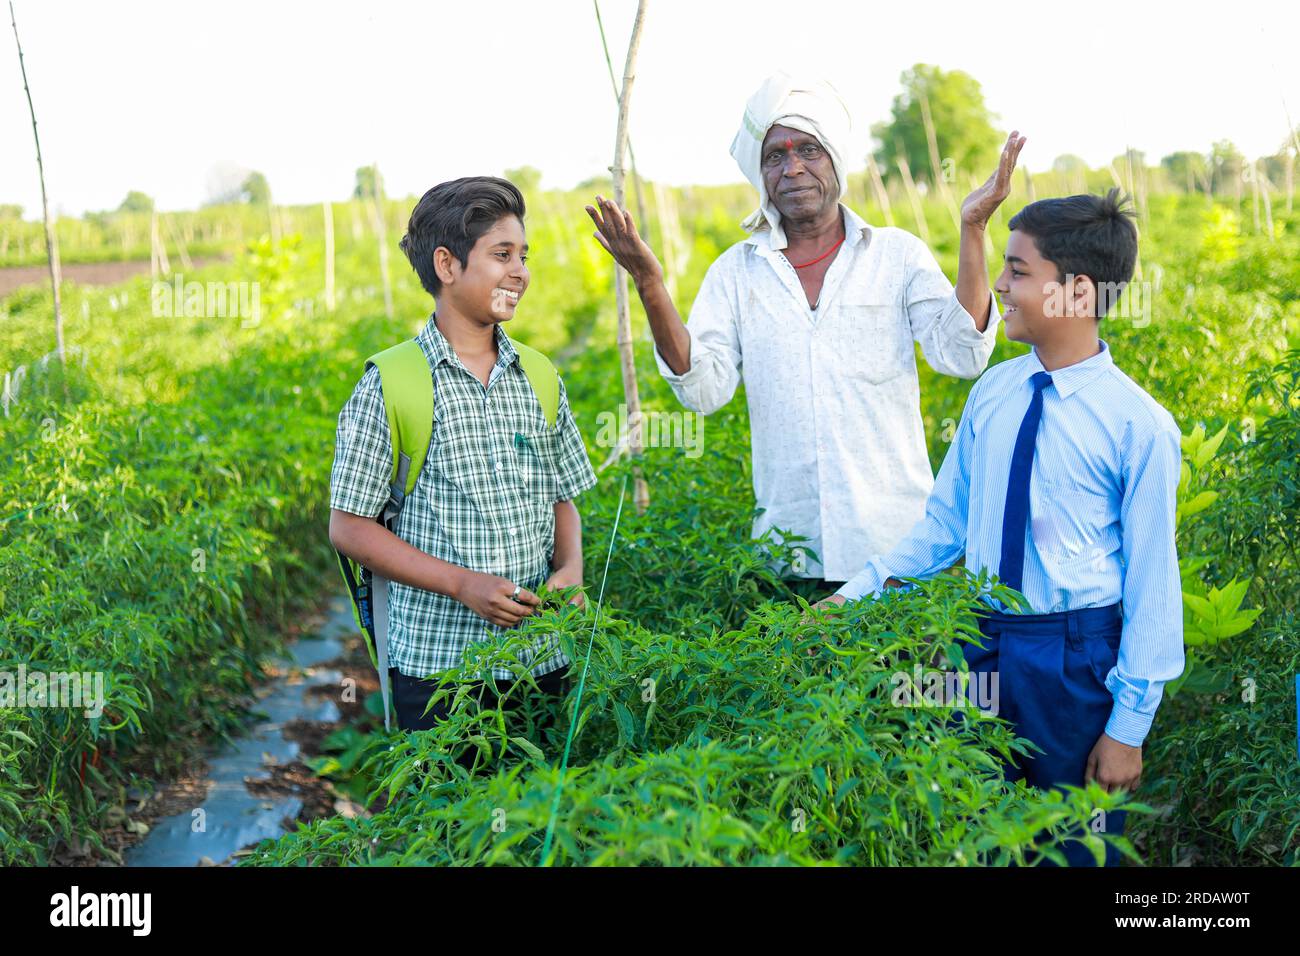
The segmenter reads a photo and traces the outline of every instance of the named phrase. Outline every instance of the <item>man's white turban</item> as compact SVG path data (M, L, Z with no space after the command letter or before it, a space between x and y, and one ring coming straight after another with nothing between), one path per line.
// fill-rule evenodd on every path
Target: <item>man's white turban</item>
M740 224L749 232L768 227L772 230L771 245L777 249L786 248L787 240L780 221L780 214L767 195L761 168L761 147L768 130L772 125L783 125L806 133L816 138L830 155L838 181L841 199L847 195L848 187L841 148L847 140L851 122L847 107L834 87L827 81L809 77L794 77L780 71L767 79L747 103L741 125L729 150L746 177L759 191L760 207Z

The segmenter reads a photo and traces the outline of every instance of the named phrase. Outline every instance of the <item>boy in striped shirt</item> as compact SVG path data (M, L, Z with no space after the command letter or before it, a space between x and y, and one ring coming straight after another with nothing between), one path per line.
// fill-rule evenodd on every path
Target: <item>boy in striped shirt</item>
M954 439L939 472L925 515L889 555L876 555L826 603L842 603L900 584L899 578L930 578L963 558L972 572L987 568L1026 597L1034 613L1009 613L1001 606L980 616L984 647L963 645L971 673L998 672L999 712L1043 751L1007 767L1007 776L1043 788L1096 780L1107 791L1136 789L1141 775L1142 749L1166 684L1184 669L1181 586L1175 544L1175 501L1181 466L1180 432L1170 414L1117 367L1097 327L1131 277L1137 256L1137 231L1116 189L1106 196L1080 195L1031 203L1011 219L1003 270L993 288L1002 297L1007 338L1032 344L1032 352L991 367L972 388ZM1059 847L1071 865L1091 865L1094 857L1081 842L1066 839ZM1116 810L1102 820L1106 832L1122 833L1125 813ZM1106 864L1118 863L1118 852L1107 845Z

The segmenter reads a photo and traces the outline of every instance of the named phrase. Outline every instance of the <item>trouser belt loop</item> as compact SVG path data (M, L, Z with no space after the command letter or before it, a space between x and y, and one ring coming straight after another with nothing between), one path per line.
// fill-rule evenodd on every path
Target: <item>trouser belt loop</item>
M1066 615L1068 638L1071 647L1076 650L1080 648L1082 643L1080 635L1081 631L1079 623L1079 615L1078 611L1069 611Z

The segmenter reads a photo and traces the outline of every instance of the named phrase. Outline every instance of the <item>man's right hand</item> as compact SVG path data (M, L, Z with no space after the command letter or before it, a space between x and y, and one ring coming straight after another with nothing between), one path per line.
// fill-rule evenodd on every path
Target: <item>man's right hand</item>
M663 279L663 268L649 246L638 233L630 213L610 200L597 196L596 201L600 211L589 205L584 207L597 227L595 237L604 248L631 277L638 287Z
M533 593L521 587L517 601L511 597L516 585L506 578L478 572L468 571L454 598L492 624L507 628L516 626L523 618L532 615L540 603L540 599Z

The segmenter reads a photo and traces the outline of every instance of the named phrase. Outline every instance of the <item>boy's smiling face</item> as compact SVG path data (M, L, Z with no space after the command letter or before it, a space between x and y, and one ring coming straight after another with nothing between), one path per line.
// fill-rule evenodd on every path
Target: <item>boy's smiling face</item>
M1085 319L1094 321L1094 287L1090 278L1068 276L1062 283L1057 265L1041 255L1032 237L1018 230L1011 230L1007 241L1003 269L993 286L1004 307L1003 320L1007 339L1044 346L1065 337L1072 331L1067 324Z
M434 251L436 269L443 283L442 294L456 310L465 316L483 323L495 324L511 319L531 279L526 263L528 247L523 225L515 215L505 215L479 238L469 253L465 267L443 246Z

